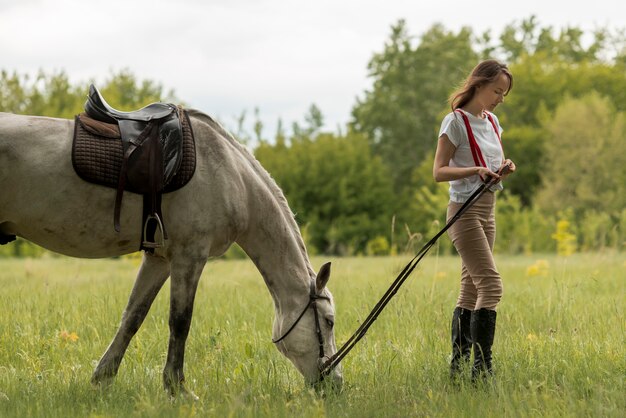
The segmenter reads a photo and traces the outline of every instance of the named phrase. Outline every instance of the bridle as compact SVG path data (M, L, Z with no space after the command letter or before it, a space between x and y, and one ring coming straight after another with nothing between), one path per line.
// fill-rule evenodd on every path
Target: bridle
M322 299L330 302L330 298L316 293L316 285L314 280L311 280L310 284L309 301L304 308L298 317L288 330L278 339L271 341L275 344L287 337L296 326L309 308L309 307L313 309L315 320L316 331L319 347L319 359L322 360L325 358L324 347L324 341L320 325L317 304L317 300ZM323 362L319 361L320 365Z

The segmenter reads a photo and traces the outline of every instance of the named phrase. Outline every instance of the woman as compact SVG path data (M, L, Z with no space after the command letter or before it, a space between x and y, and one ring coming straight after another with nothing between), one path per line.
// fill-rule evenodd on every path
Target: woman
M502 130L497 117L492 113L512 88L513 78L506 65L494 60L486 60L476 66L460 88L450 98L452 112L445 117L441 125L432 174L437 182L448 181L450 185L450 199L447 214L449 220L485 179L495 178L499 181L478 199L447 232L462 260L462 268L460 292L452 320L452 344L451 377L456 377L460 371L462 362L469 362L470 352L473 345L474 359L472 370L472 380L492 374L492 363L491 348L493 343L496 323L496 307L502 296L502 281L495 264L492 253L495 239L495 191L502 190L501 180L517 168L511 160L505 159L500 138ZM505 174L499 175L505 164L508 168Z

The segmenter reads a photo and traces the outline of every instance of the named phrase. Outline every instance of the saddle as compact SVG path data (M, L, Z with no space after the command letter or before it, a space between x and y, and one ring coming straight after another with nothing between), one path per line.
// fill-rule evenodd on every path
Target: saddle
M141 249L150 251L163 246L167 236L161 209L162 194L179 189L189 181L195 170L195 145L190 123L186 111L172 104L154 103L133 112L123 112L110 107L95 86L91 85L84 113L77 115L76 120L72 156L74 168L80 177L91 182L117 189L114 208L114 229L120 232L120 216L124 191L143 194L143 211ZM156 230L160 231L160 241L155 240Z

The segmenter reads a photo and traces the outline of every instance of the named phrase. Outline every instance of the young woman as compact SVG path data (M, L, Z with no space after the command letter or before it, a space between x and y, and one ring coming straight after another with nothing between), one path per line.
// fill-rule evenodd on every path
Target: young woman
M474 359L472 367L472 380L492 374L492 360L491 349L494 338L496 322L496 309L503 292L502 281L492 255L495 238L495 192L502 189L501 180L517 168L511 160L505 159L500 138L502 131L497 117L492 113L512 88L513 78L506 65L494 60L486 60L476 66L460 88L450 98L452 112L445 116L441 125L432 174L437 182L448 181L450 185L450 199L447 214L449 220L486 178L495 178L499 181L466 211L462 216L447 232L462 260L461 286L452 321L452 346L451 377L457 377L463 361L468 362L473 345ZM504 165L508 166L507 174L499 175Z

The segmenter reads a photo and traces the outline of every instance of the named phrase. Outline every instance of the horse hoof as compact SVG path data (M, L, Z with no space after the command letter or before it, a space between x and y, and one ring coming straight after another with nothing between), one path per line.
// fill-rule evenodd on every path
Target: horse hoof
M178 399L181 399L185 401L199 401L199 397L192 391L190 390L181 382L176 386L172 386L166 389L169 395L171 401L174 401Z
M181 395L185 400L194 402L199 401L199 397L192 391L188 390L185 390Z
M112 375L99 372L96 370L93 374L90 381L92 386L96 388L101 388L110 386L113 383L115 376L114 374Z
M91 384L95 389L99 389L106 388L112 385L114 380L112 377L104 378L106 379L93 377L91 379Z

